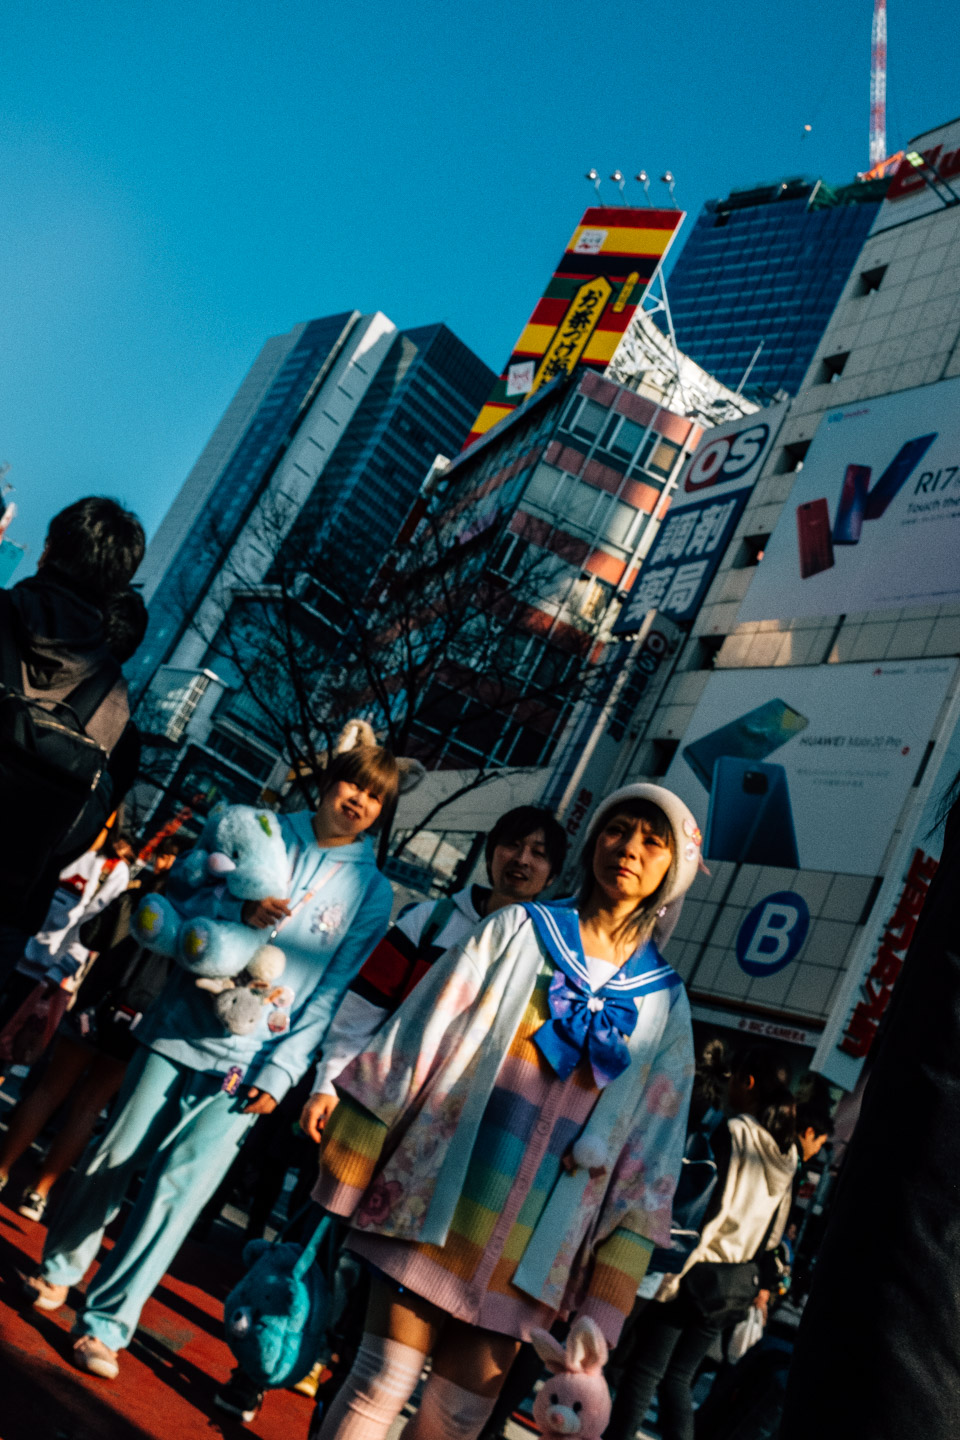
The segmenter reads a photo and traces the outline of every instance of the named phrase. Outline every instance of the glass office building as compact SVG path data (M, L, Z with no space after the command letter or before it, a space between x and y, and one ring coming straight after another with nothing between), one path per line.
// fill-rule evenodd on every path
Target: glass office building
M743 390L747 395L767 403L779 390L795 395L880 205L888 180L860 182L834 189L820 180L790 179L768 186L733 192L724 200L709 200L697 219L668 278L668 290L678 346L706 370L736 390L762 343Z
M308 526L319 549L336 542L367 558L370 572L391 543L437 453L456 455L492 382L492 371L443 324L396 331L355 409L340 428L337 443L325 461L295 523L301 535ZM150 577L158 562L149 550L143 573L151 617L147 637L129 671L135 690L141 692L159 666L173 659L198 606L215 583L252 512L311 412L331 406L328 393L338 390L334 364L349 354L364 320L356 310L318 319L296 328L289 337L273 337L245 383L256 381L247 410L213 463L195 481L192 475L171 509L171 516L190 503L189 525L183 520L177 544L166 546L160 574ZM368 357L356 367L368 376Z

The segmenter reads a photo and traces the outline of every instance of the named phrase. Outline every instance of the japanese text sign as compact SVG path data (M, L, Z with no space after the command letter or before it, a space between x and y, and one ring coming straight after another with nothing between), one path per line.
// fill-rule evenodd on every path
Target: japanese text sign
M688 623L695 617L743 512L751 490L743 489L716 499L710 497L668 513L614 627L614 634L626 634L639 629L645 614L654 608L678 623Z

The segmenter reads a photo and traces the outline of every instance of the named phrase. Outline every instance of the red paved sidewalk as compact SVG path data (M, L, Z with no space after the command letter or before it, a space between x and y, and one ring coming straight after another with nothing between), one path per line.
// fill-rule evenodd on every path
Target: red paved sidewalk
M38 1260L45 1230L0 1202L0 1440L154 1440L209 1440L217 1435L232 1440L251 1435L263 1440L306 1440L312 1401L287 1391L270 1393L258 1418L246 1427L213 1408L213 1391L228 1377L233 1361L222 1336L222 1302L240 1273L240 1260L189 1240L145 1309L132 1347L121 1355L121 1376L113 1383L82 1375L70 1364L71 1335L77 1297L73 1291L66 1306L48 1315L21 1304L17 1270Z

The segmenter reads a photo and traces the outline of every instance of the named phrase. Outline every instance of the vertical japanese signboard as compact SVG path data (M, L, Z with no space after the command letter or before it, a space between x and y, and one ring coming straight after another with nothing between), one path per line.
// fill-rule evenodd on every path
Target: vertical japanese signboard
M614 634L629 634L639 629L645 615L653 608L684 626L694 620L735 530L785 414L785 406L777 406L709 430L678 481L676 499L649 552L614 628Z
M544 293L524 329L507 364L472 427L464 449L511 412L542 385L580 364L602 371L609 364L636 309L663 260L684 216L681 211L623 207L590 207L582 217Z

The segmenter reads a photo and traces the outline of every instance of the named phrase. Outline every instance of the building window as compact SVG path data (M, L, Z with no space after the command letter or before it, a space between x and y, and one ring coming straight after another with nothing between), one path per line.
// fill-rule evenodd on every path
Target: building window
M658 435L651 435L639 459L640 466L652 474L669 479L682 448Z
M664 776L668 770L679 745L679 740L663 738L651 741L651 767L649 773L653 776Z
M856 294L860 296L871 294L879 289L888 267L885 264L860 273Z
M849 352L840 352L824 358L821 363L818 379L818 383L823 384L835 383L842 374L849 358Z
M510 580L515 576L529 547L529 541L510 531L501 540L497 546L490 561L490 570Z
M808 439L783 446L780 464L778 468L779 473L795 473L801 470L811 443Z
M613 585L594 576L586 575L581 582L582 587L578 606L581 617L590 622L598 620L605 610L615 592Z
M735 569L749 568L758 565L763 557L765 548L770 538L769 533L765 533L744 537L741 541L732 566Z
M636 423L624 418L614 417L607 429L602 444L602 448L621 461L629 465L643 440L645 429Z
M593 401L587 399L571 428L572 433L584 439L593 440L599 433L609 414L607 409Z
M717 657L726 637L719 635L711 635L698 637L696 654L695 658L696 662L692 668L699 670L713 670L715 666Z
M272 773L277 763L277 756L269 757L233 739L215 728L210 734L206 742L206 748L239 767L254 778L266 781Z

